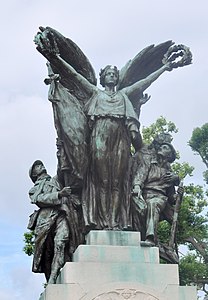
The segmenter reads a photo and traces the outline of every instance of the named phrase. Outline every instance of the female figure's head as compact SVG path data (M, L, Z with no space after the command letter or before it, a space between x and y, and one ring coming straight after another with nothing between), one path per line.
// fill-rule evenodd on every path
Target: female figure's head
M108 65L103 69L101 69L99 74L100 76L100 83L104 88L107 85L116 86L118 84L119 78L119 72L116 66Z

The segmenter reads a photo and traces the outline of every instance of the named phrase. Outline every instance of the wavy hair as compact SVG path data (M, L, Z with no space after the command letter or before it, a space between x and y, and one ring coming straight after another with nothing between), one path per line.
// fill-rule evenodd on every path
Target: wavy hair
M105 77L108 70L110 69L114 70L117 76L117 80L116 85L118 84L119 78L119 71L116 66L108 65L103 69L101 69L99 74L100 78L100 83L104 88L105 86Z

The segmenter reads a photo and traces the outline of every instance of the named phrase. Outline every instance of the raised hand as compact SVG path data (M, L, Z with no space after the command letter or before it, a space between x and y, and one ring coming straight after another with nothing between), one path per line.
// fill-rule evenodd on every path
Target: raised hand
M60 198L65 197L67 197L71 195L71 188L69 187L64 187L58 194Z
M139 99L139 104L142 105L146 103L151 97L151 96L146 93L144 94L143 94L142 98Z
M182 45L174 45L169 48L166 54L165 54L162 63L166 66L166 70L170 71L174 68L176 68L191 64L192 62L192 54L190 50L187 46L180 44Z
M178 180L178 175L175 174L171 172L166 172L166 174L162 176L163 181L166 183L173 183Z
M38 50L43 54L59 54L59 53L56 42L55 41L53 37L53 35L49 28L45 28L41 26L39 27L40 31L35 35L34 40L34 42L37 46L37 50Z

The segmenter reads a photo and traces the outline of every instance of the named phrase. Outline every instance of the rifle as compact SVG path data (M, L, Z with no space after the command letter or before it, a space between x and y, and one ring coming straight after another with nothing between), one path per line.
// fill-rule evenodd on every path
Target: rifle
M177 193L176 199L176 203L174 209L173 220L171 230L169 243L169 247L173 249L173 248L175 241L176 232L178 217L179 212L181 203L182 202L183 194L179 193ZM183 187L183 182L181 181L179 185L179 189L181 187Z

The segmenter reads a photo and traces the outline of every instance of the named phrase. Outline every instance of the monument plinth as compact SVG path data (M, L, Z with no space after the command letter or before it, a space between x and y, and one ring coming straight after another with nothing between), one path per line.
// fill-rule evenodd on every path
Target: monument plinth
M159 251L157 247L144 247L140 246L140 234L135 232L113 231L92 231L87 235L87 245L80 245L73 255L73 262L66 263L59 275L56 284L48 284L44 292L39 300L114 300L120 299L151 300L157 299L164 300L196 300L196 287L185 287L179 286L178 265L174 264L160 264L159 259Z

